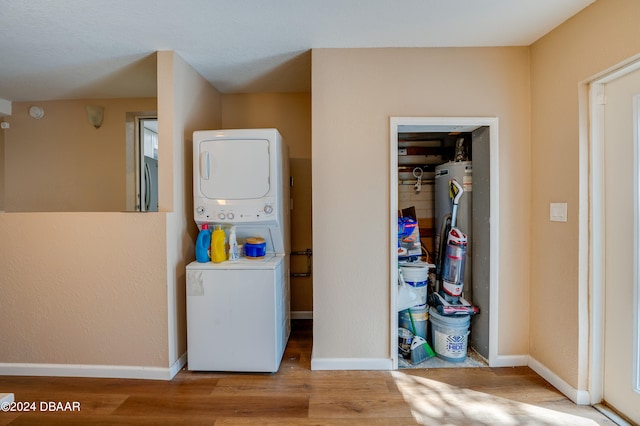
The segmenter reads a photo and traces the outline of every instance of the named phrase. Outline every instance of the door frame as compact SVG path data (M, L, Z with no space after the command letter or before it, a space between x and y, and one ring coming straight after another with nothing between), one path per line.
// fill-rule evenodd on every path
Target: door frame
M604 89L606 84L629 73L640 69L640 56L636 56L593 77L581 84L581 103L583 111L588 111L588 117L581 113L580 144L580 211L579 242L579 274L587 279L579 278L579 363L585 368L579 368L579 383L588 380L589 404L599 404L604 398L604 320L605 308L604 304L605 274L605 222L604 205L605 201L604 162L604 107L606 100ZM636 145L634 155L634 249L637 253L640 246L638 215L640 214L639 198L639 153ZM634 360L639 356L638 332L636 329L634 345ZM640 304L640 297L636 292L634 296L636 303ZM635 269L636 281L639 273L637 265ZM635 106L639 107L640 103L636 98ZM637 328L638 320L637 315L634 322ZM635 377L638 378L638 371L634 371Z
M157 120L158 115L157 111L139 111L137 112L127 112L125 116L125 125L126 179L126 211L140 211L140 201L138 197L139 189L139 184L140 150L139 119L156 118Z
M393 370L398 368L398 324L397 301L398 264L397 253L393 245L397 238L398 178L397 168L398 160L398 140L397 136L399 126L426 126L437 127L439 131L459 131L463 129L472 127L476 128L485 126L489 127L490 147L490 231L490 265L489 348L489 357L488 362L490 367L507 366L514 366L512 357L501 358L498 353L499 343L498 327L499 285L499 186L499 160L498 117L390 117L390 201L389 205L390 209L389 235L392 246L389 251L390 281L390 349Z

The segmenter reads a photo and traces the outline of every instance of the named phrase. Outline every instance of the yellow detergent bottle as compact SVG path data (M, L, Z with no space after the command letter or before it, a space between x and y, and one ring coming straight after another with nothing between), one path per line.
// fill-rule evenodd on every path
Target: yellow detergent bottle
M227 260L226 245L225 243L226 237L224 230L218 224L212 234L211 243L211 258L212 262L223 262Z

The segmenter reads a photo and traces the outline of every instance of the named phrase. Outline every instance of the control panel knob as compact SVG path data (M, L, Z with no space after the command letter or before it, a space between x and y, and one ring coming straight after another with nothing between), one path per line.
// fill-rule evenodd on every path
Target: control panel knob
M271 214L273 211L273 207L270 205L265 205L263 211L267 214Z
M233 220L235 216L234 213L230 212L226 215L227 217L227 219L232 220Z
M204 206L199 206L196 208L196 212L199 214L204 214L205 210Z
M219 219L224 220L225 218L225 214L223 213L219 213L218 216Z

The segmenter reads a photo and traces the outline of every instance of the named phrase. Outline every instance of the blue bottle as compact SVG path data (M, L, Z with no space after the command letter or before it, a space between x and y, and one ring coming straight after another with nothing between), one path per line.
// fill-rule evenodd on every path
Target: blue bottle
M211 239L212 231L208 228L208 224L203 224L197 238L195 250L196 254L196 260L201 263L210 262L210 255Z

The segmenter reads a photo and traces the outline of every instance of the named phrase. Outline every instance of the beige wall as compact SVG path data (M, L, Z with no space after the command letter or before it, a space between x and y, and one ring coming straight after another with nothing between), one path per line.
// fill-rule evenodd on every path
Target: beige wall
M0 128L0 211L4 211L5 185L5 175L4 154L4 136L5 130Z
M578 270L579 193L580 189L579 174L580 147L579 140L579 84L640 52L640 27L637 22L640 12L640 2L633 0L599 0L531 46L532 105L531 182L531 229L535 230L531 243L531 300L530 355L577 389L586 389L586 362L579 368L578 304L579 286L586 286L586 282L579 283ZM549 222L549 206L550 202L568 202L568 221L564 223Z
M530 134L529 48L516 48L314 49L312 53L312 151L314 263L314 361L326 358L390 358L389 299L390 286L389 251L395 242L390 241L389 120L391 116L499 117L500 248L499 341L498 355L528 355L529 303L529 240Z
M159 199L160 209L172 210L167 216L166 230L167 234L166 254L168 259L165 268L167 275L167 298L169 337L169 359L172 366L186 351L186 277L185 266L195 259L195 242L197 235L197 228L193 220L192 157L192 136L194 130L219 128L221 117L221 97L218 91L206 81L178 55L170 51L160 51L158 55L158 72L159 116L159 168L162 172L159 185L160 192Z
M579 83L640 51L640 29L633 18L640 16L640 4L634 0L600 0L528 48L376 49L317 49L312 52L312 137L311 154L297 144L293 156L303 163L313 156L314 343L313 358L389 358L389 223L389 116L495 116L499 118L500 248L499 355L529 354L574 388L584 389L578 363L578 297ZM198 128L259 125L263 112L249 112L286 99L264 95L225 97L223 114L220 95L173 52L161 52L158 59L159 79L160 153L160 201L161 213L9 213L0 215L0 287L4 293L0 301L0 371L12 363L118 365L170 368L185 351L184 266L193 256L195 229L191 216L191 132ZM548 219L548 203L566 201L570 207L568 223L551 223ZM291 111L289 105L274 110Z
M278 128L290 149L290 171L295 183L291 190L291 196L293 200L293 209L291 213L291 243L292 251L303 251L312 247L311 208L311 95L307 93L265 93L261 94L226 94L222 96L222 128ZM291 277L291 311L308 312L312 311L312 277ZM291 256L291 272L305 272L307 267L305 256Z
M168 367L167 349L166 258L165 214L103 213L2 213L0 217L0 287L2 291L0 302L0 374L11 373L11 365L4 371L5 363Z
M126 151L125 118L127 112L146 111L156 111L156 98L123 99L62 100L35 102L14 102L11 116L4 119L12 125L5 133L6 186L5 193L5 210L14 212L25 211L126 211ZM85 106L91 104L102 105L105 109L103 125L97 130L88 122ZM42 119L32 119L27 112L32 104L44 108L45 114Z
M192 259L196 231L191 215L191 155L190 136L194 128L220 125L219 94L173 52L159 52L158 92L160 161L159 169L161 213L5 213L0 215L0 287L3 293L0 303L0 374L106 375L165 378L179 366L180 357L186 352L186 329L184 294L185 280L184 265Z

